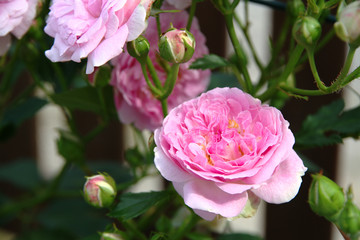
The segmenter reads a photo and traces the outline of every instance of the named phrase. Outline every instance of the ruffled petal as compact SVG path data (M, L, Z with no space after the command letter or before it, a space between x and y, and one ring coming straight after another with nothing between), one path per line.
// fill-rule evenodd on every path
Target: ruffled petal
M234 217L240 214L244 207L248 199L248 196L246 192L239 194L229 194L225 192L220 189L212 182L196 179L196 181L191 181L184 183L182 192L185 204L194 209L208 212L220 215L224 217ZM174 183L174 186L179 184L178 183ZM175 188L179 190L179 186Z
M261 198L267 202L277 204L287 202L294 198L298 192L302 181L302 177L307 169L303 164L302 160L299 157L293 149L288 158L280 164L276 170L271 178L263 185L257 189L252 189L251 191Z
M157 169L159 170L163 177L169 181L178 182L185 182L191 180L193 177L183 170L178 166L170 159L166 156L161 148L157 147L154 149L155 155L155 157L154 162ZM155 131L155 140L157 135Z
M115 34L110 38L103 40L94 50L94 51L89 54L88 59L86 71L86 74L92 73L94 70L94 66L96 67L100 66L104 64L113 58L119 55L123 50L124 45L129 32L127 26L125 25L118 30L116 34Z

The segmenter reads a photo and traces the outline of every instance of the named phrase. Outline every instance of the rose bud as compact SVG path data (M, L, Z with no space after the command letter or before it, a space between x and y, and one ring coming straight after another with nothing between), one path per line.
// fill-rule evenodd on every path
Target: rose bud
M122 240L124 239L120 234L108 232L103 232L101 235L101 239L99 240Z
M304 3L300 0L292 0L288 2L287 7L288 12L289 10L290 15L296 18L304 14L305 12L305 7Z
M359 45L360 41L360 3L359 1L355 1L348 5L339 13L338 20L334 25L335 31L338 37L342 40L350 44Z
M107 174L103 173L102 174L96 175L89 177L87 177L87 180L84 186L84 197L87 202L91 205L95 207L109 207L113 202L115 198L116 194L116 186L115 182L112 177Z
M321 35L321 26L319 22L315 18L308 16L304 17L300 17L295 23L293 27L292 32L293 36L297 42L299 44L305 47L306 48L313 48L316 43L320 37Z
M127 50L129 54L129 55L137 59L143 59L148 56L150 45L148 41L145 37L141 36L139 37L133 41L127 43Z
M336 183L321 174L312 175L313 180L310 186L309 193L309 203L312 210L317 214L326 218L330 221L336 221L337 218L343 207L344 207L345 199L343 191Z
M195 49L195 40L193 35L189 31L172 28L162 35L159 41L159 48L160 56L166 60L172 63L183 63L189 61L192 57L194 53Z
M338 222L340 229L346 233L352 235L354 235L360 232L360 209L353 203L353 199L351 187L350 187L348 192L347 194L348 198L345 204L345 206L339 217Z

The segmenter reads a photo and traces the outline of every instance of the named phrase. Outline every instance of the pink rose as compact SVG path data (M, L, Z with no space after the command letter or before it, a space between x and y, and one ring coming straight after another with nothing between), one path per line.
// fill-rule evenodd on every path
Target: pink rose
M2 0L0 3L0 56L6 53L11 43L11 38L10 33L19 39L27 32L31 25L36 13L37 0Z
M147 13L153 0L102 0L96 0L92 1L82 0L78 1L72 0L54 0L52 4L46 26L44 30L49 35L55 38L54 44L51 49L45 52L46 56L53 62L64 61L71 61L80 62L81 59L88 57L86 72L88 74L93 72L95 66L101 66L111 59L122 53L125 42L134 40L141 34L146 27L146 23Z
M114 87L115 91L115 101L120 120L124 123L134 123L137 128L153 130L160 126L163 119L163 115L161 105L157 99L153 97L145 81L140 65L137 60L125 52L112 61L114 68L111 83ZM198 21L195 18L191 30L196 40L196 48L192 60L180 65L179 76L173 92L168 99L168 106L170 110L179 104L196 96L206 90L210 77L210 71L192 70L188 69L191 63L196 59L209 52L205 44L205 38L199 29ZM153 63L158 73L160 80L164 82L166 78L166 73L157 60L156 56L158 49L158 36L155 18L149 18L148 25L145 35L150 44L150 51L149 56ZM180 13L165 13L161 14L161 28L164 33L169 28L171 23L177 28L185 28L188 16L185 11Z
M173 6L177 9L185 9L191 5L192 0L167 0L167 4L168 3Z
M260 101L236 88L216 88L174 108L165 119L162 127L155 130L155 165L165 179L172 181L177 192L184 198L185 204L194 209L195 213L207 220L212 220L217 214L228 218L235 217L242 213L244 207L249 200L254 206L260 198L270 203L282 203L290 201L297 193L302 181L301 177L306 171L302 161L292 148L294 141L293 133L289 130L289 124L283 117L280 111L267 105L261 105Z

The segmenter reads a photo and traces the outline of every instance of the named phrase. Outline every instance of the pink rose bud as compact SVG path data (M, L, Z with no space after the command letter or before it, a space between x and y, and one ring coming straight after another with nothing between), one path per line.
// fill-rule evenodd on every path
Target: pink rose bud
M195 39L193 35L189 31L172 28L162 35L159 42L159 48L160 56L166 60L173 63L183 63L189 61L192 57L194 53L195 49Z
M360 45L360 1L355 1L345 7L340 13L338 17L338 21L334 25L335 31L338 37L344 41L350 44Z
M316 43L319 39L321 35L321 26L319 22L315 18L308 16L304 16L306 17L300 17L295 23L293 27L292 32L293 36L297 42L299 44L305 47L306 48L310 48L314 47Z
M294 137L289 128L289 124L283 117L280 111L273 107L263 104L258 100L236 88L215 88L194 99L187 101L172 109L164 120L162 127L155 130L154 137L156 145L154 162L162 176L173 183L175 189L184 199L185 204L192 208L196 214L207 220L212 220L218 215L228 218L249 217L254 214L261 198L269 203L279 204L290 201L297 194L306 170L302 161L293 149Z
M312 210L317 214L326 218L330 221L335 222L344 206L345 201L345 197L342 189L334 182L330 179L326 177L321 174L312 175L313 180L310 187L309 192L309 204Z
M87 177L87 180L84 186L84 197L87 202L92 206L101 208L102 207L109 207L113 202L116 196L116 186L115 182L112 177L107 174L103 173L104 174L95 175L91 177Z

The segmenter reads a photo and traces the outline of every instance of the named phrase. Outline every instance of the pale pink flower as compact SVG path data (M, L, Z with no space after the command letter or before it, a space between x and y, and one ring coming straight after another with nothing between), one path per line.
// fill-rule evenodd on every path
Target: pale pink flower
M261 105L260 101L236 88L216 88L174 108L164 120L163 126L155 131L155 165L165 179L172 181L177 192L184 198L185 204L194 209L195 213L207 220L212 220L217 214L227 218L232 218L240 215L248 201L257 205L258 197L270 203L282 203L290 201L297 193L302 181L301 177L306 170L302 161L293 149L294 139L292 132L288 128L289 124L283 117L280 111L267 105Z
M53 0L45 29L44 29L47 34L55 38L54 43L51 49L45 52L46 56L53 62L64 61L71 61L80 62L82 58L87 58L87 63L86 74L93 73L94 67L103 65L108 61L122 53L125 42L134 40L143 32L146 27L146 19L153 0L95 0L91 1L85 0Z
M177 9L181 9L181 10L185 9L191 5L192 0L166 0L168 4L169 3L172 7L173 6Z
M6 53L11 44L11 38L10 34L14 35L15 37L19 39L27 32L31 25L36 13L37 0L2 0L0 3L0 56Z
M114 68L111 83L114 87L115 91L115 101L120 120L124 123L133 123L138 129L144 129L153 130L160 126L163 119L163 115L161 105L157 99L153 97L145 81L140 65L137 60L125 52L121 55L112 61ZM195 59L209 53L205 43L205 38L199 29L198 21L195 18L191 29L196 41L196 46L193 58L189 61L180 65L179 76L173 92L168 99L168 104L169 110L181 103L198 95L206 90L210 77L210 71L194 70L188 69L191 64ZM153 63L157 71L161 81L165 81L166 77L166 73L159 63L156 56L158 40L158 36L155 19L150 17L148 27L144 35L148 40L150 44L150 51L149 56ZM188 16L186 12L178 13L164 13L160 15L162 32L164 32L169 28L171 23L177 28L185 28Z

